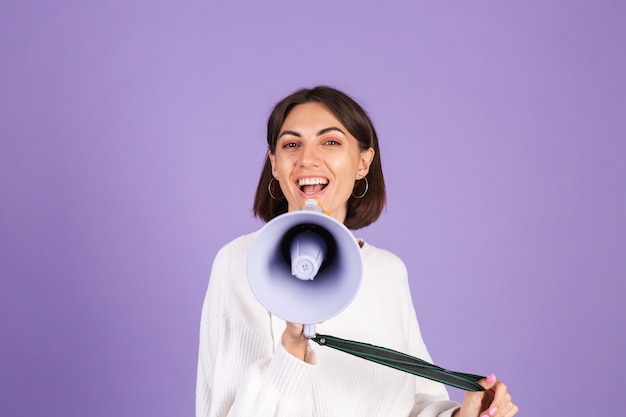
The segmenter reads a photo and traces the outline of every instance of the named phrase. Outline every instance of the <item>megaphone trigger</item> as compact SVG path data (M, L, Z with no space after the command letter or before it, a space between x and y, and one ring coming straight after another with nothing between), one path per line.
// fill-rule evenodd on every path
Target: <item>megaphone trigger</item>
M304 324L303 331L303 336L309 339L311 339L315 338L317 334L316 329L316 324L314 323L312 324Z

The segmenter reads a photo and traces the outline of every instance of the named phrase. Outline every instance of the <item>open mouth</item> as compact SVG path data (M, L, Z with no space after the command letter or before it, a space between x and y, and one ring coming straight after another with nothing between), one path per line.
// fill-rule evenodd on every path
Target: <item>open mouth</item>
M318 177L313 177L309 178L301 178L298 182L299 187L302 192L308 195L313 195L323 190L328 184L328 180L324 178Z

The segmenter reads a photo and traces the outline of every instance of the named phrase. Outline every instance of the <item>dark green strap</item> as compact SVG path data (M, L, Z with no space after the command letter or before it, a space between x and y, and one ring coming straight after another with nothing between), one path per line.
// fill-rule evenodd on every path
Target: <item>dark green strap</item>
M360 342L351 341L330 336L317 334L312 340L322 346L327 346L364 359L406 372L446 384L458 388L468 391L482 391L485 389L478 382L483 376L465 373L450 371L418 358L410 356L406 354L382 347Z

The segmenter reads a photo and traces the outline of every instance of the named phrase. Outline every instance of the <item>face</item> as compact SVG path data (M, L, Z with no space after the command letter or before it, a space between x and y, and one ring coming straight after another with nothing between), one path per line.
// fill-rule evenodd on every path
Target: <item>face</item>
M282 191L287 199L289 211L299 210L308 198L317 199L324 209L340 222L344 222L347 210L347 203L356 181L367 175L374 153L374 149L360 150L357 141L331 112L321 103L312 102L298 105L291 110L284 122L279 134L275 154L269 153L273 176L278 180Z

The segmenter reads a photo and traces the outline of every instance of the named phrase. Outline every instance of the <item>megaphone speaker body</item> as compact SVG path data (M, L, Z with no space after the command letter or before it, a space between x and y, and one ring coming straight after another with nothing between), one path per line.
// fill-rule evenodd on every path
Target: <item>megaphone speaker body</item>
M305 337L315 337L315 324L325 321L337 315L349 305L359 290L362 278L363 266L359 245L352 233L341 223L327 214L306 210L287 212L274 218L259 231L249 250L248 259L248 278L253 292L261 304L274 315L286 321L305 325ZM291 263L294 256L301 256L302 260ZM316 269L311 274L307 272L309 268ZM311 233L317 237L305 237ZM297 268L305 270L298 273Z

